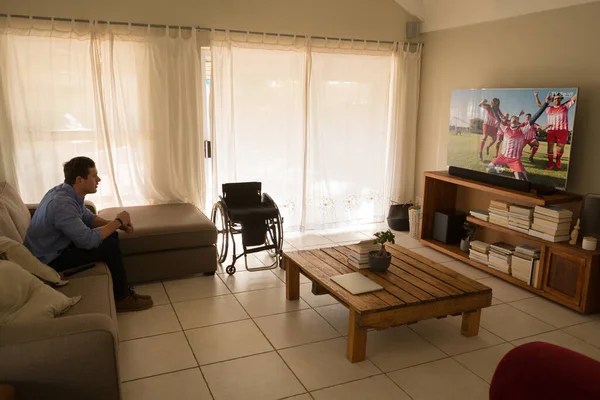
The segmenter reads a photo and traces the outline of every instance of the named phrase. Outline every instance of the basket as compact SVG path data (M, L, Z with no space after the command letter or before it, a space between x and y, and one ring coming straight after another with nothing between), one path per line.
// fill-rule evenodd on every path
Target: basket
M409 209L409 236L414 239L420 239L420 224L422 216L420 208L414 208Z

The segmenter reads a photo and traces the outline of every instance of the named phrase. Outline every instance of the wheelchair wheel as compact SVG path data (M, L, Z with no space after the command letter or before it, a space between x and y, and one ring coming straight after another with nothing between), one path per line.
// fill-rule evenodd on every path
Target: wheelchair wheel
M275 244L277 245L276 249L272 249L268 250L268 253L272 258L281 253L283 245L283 232L282 219L280 215L276 218L270 219L268 223L268 228L265 241L266 245L271 245Z
M227 265L226 270L227 274L232 275L236 272L236 268L232 265L228 266Z
M225 209L221 201L219 201L213 205L211 216L211 220L217 229L217 244L216 242L217 258L218 262L223 263L227 257L229 241L229 219L225 211Z

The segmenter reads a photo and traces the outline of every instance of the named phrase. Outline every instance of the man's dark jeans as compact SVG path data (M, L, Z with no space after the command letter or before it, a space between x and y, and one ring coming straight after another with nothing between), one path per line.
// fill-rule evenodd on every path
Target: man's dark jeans
M80 249L72 246L63 251L57 258L49 263L52 268L59 272L92 262L105 262L109 269L112 276L114 297L116 301L122 300L128 296L129 291L118 238L118 233L116 232L104 239L100 246L96 248L88 250Z

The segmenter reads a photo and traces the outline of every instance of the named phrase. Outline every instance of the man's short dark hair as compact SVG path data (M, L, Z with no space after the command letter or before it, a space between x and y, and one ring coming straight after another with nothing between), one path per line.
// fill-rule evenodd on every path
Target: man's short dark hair
M73 185L76 181L76 177L81 177L87 180L89 173L89 169L95 167L95 164L93 160L87 157L76 157L63 164L63 170L65 179L64 182L68 184Z
M524 115L531 117L533 115L530 113L528 113Z

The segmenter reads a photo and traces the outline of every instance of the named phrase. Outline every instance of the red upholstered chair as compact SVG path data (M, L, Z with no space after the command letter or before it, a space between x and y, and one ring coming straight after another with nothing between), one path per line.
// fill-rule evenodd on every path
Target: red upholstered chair
M600 363L586 356L558 346L542 342L532 342L515 348L505 355L499 364L494 374L490 389L490 400L583 400L600 399Z

